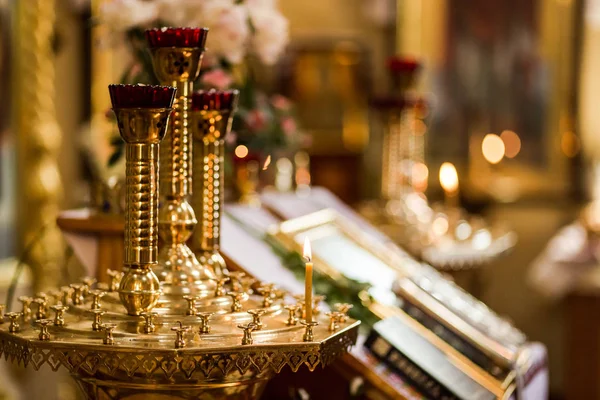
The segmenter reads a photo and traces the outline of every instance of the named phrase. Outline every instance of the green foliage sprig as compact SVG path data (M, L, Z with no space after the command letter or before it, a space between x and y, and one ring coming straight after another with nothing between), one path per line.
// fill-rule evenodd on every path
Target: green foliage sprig
M354 305L349 314L350 316L361 321L364 327L369 328L379 320L363 303L361 297L366 295L370 286L369 284L345 277L335 280L317 270L313 270L313 285L315 293L326 296L326 302L331 308L336 303L348 303ZM227 215L241 226L241 227L254 236L265 242L280 259L283 266L292 272L297 279L301 281L305 280L305 261L301 255L296 251L290 250L278 239L272 235L259 233L255 228L249 226L230 214Z

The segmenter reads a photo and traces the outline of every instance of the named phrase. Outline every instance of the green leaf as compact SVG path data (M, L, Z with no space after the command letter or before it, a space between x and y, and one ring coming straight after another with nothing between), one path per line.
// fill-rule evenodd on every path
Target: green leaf
M108 162L108 166L112 166L114 165L122 158L123 154L123 147L117 147L114 152L113 152L109 158Z

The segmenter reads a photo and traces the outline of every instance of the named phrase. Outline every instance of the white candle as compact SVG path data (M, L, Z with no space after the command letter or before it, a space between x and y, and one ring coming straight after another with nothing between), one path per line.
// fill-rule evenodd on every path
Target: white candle
M305 318L307 322L312 322L312 286L313 270L312 255L311 251L310 242L307 237L305 238L303 255L306 261L305 265L306 269L305 276L305 300L306 318Z

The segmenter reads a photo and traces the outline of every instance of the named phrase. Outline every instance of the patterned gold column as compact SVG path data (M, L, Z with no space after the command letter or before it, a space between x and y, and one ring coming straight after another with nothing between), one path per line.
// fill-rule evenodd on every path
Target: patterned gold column
M186 243L192 234L197 221L194 211L187 200L192 188L192 151L191 134L188 128L189 114L189 97L192 91L193 82L199 75L206 37L208 30L197 28L165 28L145 31L152 56L155 73L161 83L175 86L178 91L174 106L174 111L161 152L160 180L161 204L159 212L159 233L163 242L159 255L159 259L163 268L155 270L167 293L187 293L196 289L205 289L215 285L210 281L216 277L212 268L202 267Z
M128 85L110 85L109 89L114 112L116 116L120 133L126 144L126 201L125 224L125 252L124 257L125 273L121 281L119 292L120 299L130 315L139 315L152 309L156 304L161 294L159 280L151 269L158 266L158 177L159 143L165 134L168 124L176 88L160 86Z
M14 36L15 62L13 66L14 120L13 131L17 140L18 162L17 172L18 192L18 223L19 245L22 249L35 241L27 258L27 262L33 270L34 285L38 290L58 283L64 255L64 248L61 234L55 223L63 190L58 165L62 134L56 118L55 95L55 58L52 46L55 22L55 0L21 0L14 3L16 12Z
M194 156L194 187L192 202L194 209L200 217L200 230L196 230L193 236L193 248L202 264L205 268L213 270L220 276L226 275L227 271L225 262L219 251L221 230L221 218L223 210L224 186L224 140L231 128L233 116L237 105L238 91L203 91L192 94L192 130L195 149Z
M382 197L386 200L399 200L411 191L412 170L414 165L413 152L417 147L413 130L414 126L414 106L415 100L409 91L414 84L417 73L421 65L415 60L397 57L393 57L388 60L387 65L392 83L392 93L390 97L378 101L377 105L384 113L386 129L384 133L382 163Z

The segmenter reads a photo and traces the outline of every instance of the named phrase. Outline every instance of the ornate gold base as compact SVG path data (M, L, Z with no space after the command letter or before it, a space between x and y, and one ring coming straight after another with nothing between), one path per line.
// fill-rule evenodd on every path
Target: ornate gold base
M235 382L221 383L178 384L174 383L154 384L129 382L109 381L100 381L93 378L83 378L79 376L72 376L88 400L214 400L218 399L237 400L251 400L260 398L268 381L273 376L271 372L259 377L248 377L240 376L240 380Z
M228 271L225 260L221 254L216 250L210 251L201 252L197 254L199 263L201 264L203 269L214 271L217 277L222 277L228 275Z

